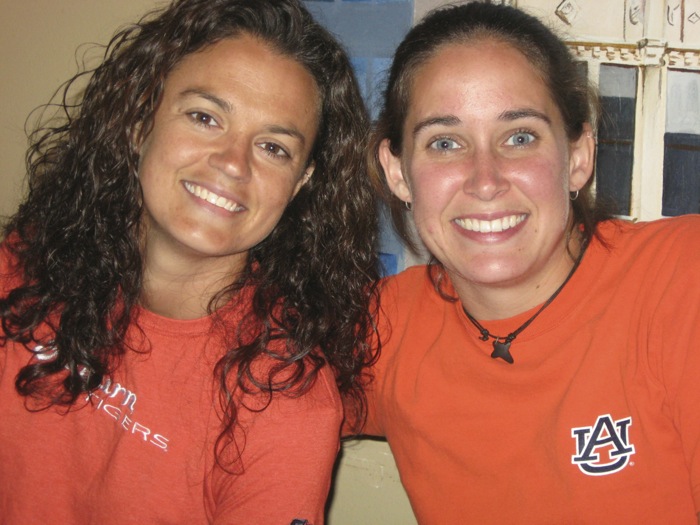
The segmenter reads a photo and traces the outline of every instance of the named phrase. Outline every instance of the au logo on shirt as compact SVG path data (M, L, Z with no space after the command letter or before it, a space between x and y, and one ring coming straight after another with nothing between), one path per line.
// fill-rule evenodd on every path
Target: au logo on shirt
M616 421L608 414L597 417L596 424L590 427L580 427L572 429L572 436L576 441L576 454L572 456L572 463L578 466L585 475L600 476L615 473L627 466L631 455L635 453L635 447L629 443L629 428L633 422L630 416Z

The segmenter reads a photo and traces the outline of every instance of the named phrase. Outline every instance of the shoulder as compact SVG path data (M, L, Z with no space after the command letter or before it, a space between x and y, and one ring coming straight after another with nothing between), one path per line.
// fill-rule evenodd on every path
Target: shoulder
M618 220L609 220L599 224L597 232L604 250L594 249L593 252L605 253L605 265L618 263L627 267L654 269L669 265L673 267L686 266L695 267L696 257L700 255L700 215L688 215L645 222L633 222Z
M454 315L455 303L444 297L437 291L430 273L434 268L423 265L409 268L397 275L387 278L380 285L380 320L378 329L382 343L382 358L385 362L387 355L393 353L401 341L407 338L427 337L446 323ZM447 295L454 295L454 289L446 276L442 287Z
M291 402L297 405L297 408L306 412L320 411L334 414L339 418L341 417L343 408L341 398L332 369L329 365L325 364L312 379L311 387L300 396L297 401L294 397L289 398Z
M209 510L216 523L289 523L296 517L301 516L319 524L322 520L324 504L328 493L333 467L339 447L342 407L332 371L326 365L316 375L310 387L301 393L277 392L262 405L254 395L245 396L237 408L238 419L233 446L226 448L223 455L223 464L229 462L240 467L240 475L231 475L223 469L214 468L209 479L207 493Z
M700 288L700 268L697 262L700 257L700 215L690 215L645 222L634 223L616 220L606 221L598 227L602 243L594 243L588 266L594 266L596 282L606 282L612 286L625 287L637 297L647 297L649 306L655 308L664 296L675 309L679 296L696 297Z
M416 265L407 268L399 273L385 278L383 279L383 283L395 283L396 285L405 284L413 284L425 280L429 282L428 269L428 265Z
M19 286L22 280L20 269L14 256L11 252L8 239L5 239L0 245L0 297L4 297L13 289Z
M288 367L281 371L277 370L278 360L268 355L257 358L249 373L254 383L247 383L241 394L239 405L253 414L267 413L267 417L273 418L281 411L288 415L292 413L305 414L324 412L342 414L342 402L332 369L327 363L315 371L315 365L310 358L305 359L303 365ZM268 392L255 385L264 385L269 383L281 385L272 392Z
M696 242L700 240L700 215L686 215L670 218L666 218L645 222L633 222L616 219L605 221L598 226L598 233L604 241L615 245L619 243L627 244L655 243L674 244L688 242Z
M424 299L426 296L437 295L435 291L434 286L429 274L429 267L425 265L421 265L408 268L400 273L383 279L380 284L381 303L383 308L400 302L403 306L410 302Z
M440 270L436 266L420 265L411 267L398 274L384 279L380 284L380 303L382 316L390 319L394 322L400 322L400 318L411 319L419 311L437 312L447 307L451 307L452 303L444 297L437 291L434 279L431 275L436 275ZM441 288L447 296L456 296L449 278L444 273L444 280L441 284Z

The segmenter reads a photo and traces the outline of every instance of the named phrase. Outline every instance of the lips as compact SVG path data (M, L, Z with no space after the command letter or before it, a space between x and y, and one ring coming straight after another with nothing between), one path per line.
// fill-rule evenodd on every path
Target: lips
M468 219L470 218L460 219L455 219L455 223L465 230L481 233L490 233L506 231L518 225L527 217L524 213L519 215L512 215L492 220Z
M236 212L244 210L245 208L236 202L210 191L205 188L190 182L184 182L185 189L191 194L198 198L218 207L230 212Z

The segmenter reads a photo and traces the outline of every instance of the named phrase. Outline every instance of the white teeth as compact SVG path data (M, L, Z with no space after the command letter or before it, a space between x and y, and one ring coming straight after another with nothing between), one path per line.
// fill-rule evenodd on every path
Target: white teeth
M467 230L482 233L501 232L512 228L523 221L527 216L523 214L521 215L513 215L489 221L488 220L468 219L456 219L455 222L461 227Z
M199 198L208 202L216 206L224 209L230 212L242 211L244 208L235 202L214 193L200 186L187 182L185 182L184 185L187 191Z

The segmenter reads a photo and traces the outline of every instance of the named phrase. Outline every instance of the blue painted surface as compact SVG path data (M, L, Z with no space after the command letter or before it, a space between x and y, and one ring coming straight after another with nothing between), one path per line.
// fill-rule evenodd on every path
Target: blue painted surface
M373 119L377 117L381 108L384 83L395 48L411 26L414 4L413 0L306 0L305 4L314 17L338 38L348 51L363 97ZM403 269L405 265L404 246L394 232L386 213L381 213L380 256L383 267L383 275L390 275Z

